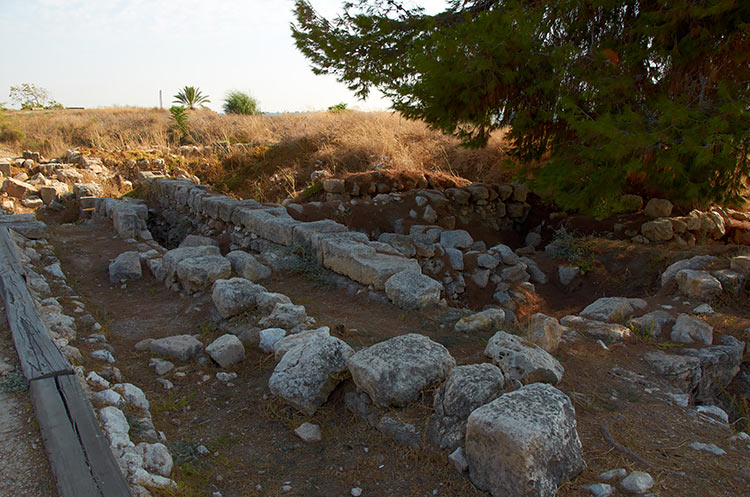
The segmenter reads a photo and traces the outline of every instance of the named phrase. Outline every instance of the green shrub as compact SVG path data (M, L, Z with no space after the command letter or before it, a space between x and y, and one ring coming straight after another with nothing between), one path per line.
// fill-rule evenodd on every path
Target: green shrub
M228 114L233 114L254 115L260 113L258 101L249 95L240 91L234 90L229 92L225 98L225 102L223 108L224 112Z
M183 106L171 106L170 111L171 117L174 122L173 127L180 135L179 141L182 143L188 141L189 131L189 127L188 116Z
M341 113L349 110L346 103L342 102L335 105L328 107L327 111L333 113Z

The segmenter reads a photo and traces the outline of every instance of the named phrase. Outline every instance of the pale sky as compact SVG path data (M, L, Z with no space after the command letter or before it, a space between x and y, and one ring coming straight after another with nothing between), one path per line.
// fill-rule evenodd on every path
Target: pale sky
M31 83L47 89L51 97L66 106L100 107L121 106L155 107L159 105L159 90L163 91L164 106L169 107L176 92L184 86L197 86L211 98L210 108L220 112L226 92L235 89L247 92L259 100L261 109L266 112L307 111L324 109L340 102L365 110L387 109L390 102L376 96L362 102L332 76L316 76L311 72L309 63L294 46L289 25L294 20L292 0L0 0L0 100L12 108L8 93L11 85ZM341 11L342 0L311 0L317 11L330 18ZM445 8L446 0L413 0L431 13Z

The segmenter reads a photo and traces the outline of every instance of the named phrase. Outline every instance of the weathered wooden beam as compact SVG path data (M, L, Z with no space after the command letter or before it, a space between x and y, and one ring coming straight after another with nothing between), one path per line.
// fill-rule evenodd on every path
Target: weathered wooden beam
M5 302L6 314L19 358L22 371L28 381L64 374L72 374L73 368L52 341L48 328L41 318L27 287L22 267L17 255L15 242L11 238L7 227L0 225L0 292Z
M104 497L132 497L126 481L110 449L109 444L100 428L90 405L86 399L75 375L63 375L55 378L61 395L68 411L72 426L78 436L92 475L99 489Z
M30 394L36 414L45 449L60 497L102 497L93 479L83 450L76 433L72 428L71 422L64 402L59 392L55 378L45 378L32 381L30 385Z

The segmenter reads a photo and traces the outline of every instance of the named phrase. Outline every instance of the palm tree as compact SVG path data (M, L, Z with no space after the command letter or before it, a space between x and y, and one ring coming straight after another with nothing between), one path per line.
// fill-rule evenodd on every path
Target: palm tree
M208 96L204 96L197 87L190 86L186 86L175 95L173 103L181 103L189 109L195 109L195 106L210 102Z

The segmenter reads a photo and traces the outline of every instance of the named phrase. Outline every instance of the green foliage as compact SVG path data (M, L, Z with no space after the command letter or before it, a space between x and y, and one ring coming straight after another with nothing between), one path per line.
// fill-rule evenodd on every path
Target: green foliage
M323 185L322 181L316 181L311 184L303 189L302 195L307 198L312 198L323 190Z
M45 109L53 109L62 108L61 104L51 99L50 98L46 89L38 87L33 84L24 83L16 86L11 86L9 95L12 101L20 105L22 110Z
M342 102L328 107L327 111L333 113L341 113L349 110L346 103Z
M346 3L342 14L332 21L319 16L307 0L297 0L292 31L297 46L311 62L314 73L335 75L363 98L375 87L392 100L393 108L409 118L425 120L431 127L461 138L467 146L485 146L493 129L508 128L509 158L526 166L526 177L537 190L549 192L561 207L603 213L610 211L627 187L646 187L681 203L697 205L741 199L750 163L750 3L719 0L678 0L670 2L651 0L563 0L556 2L526 2L518 0L451 0L446 11L432 16L394 0L366 0Z
M229 92L225 98L223 109L226 114L233 114L254 115L260 113L258 101L249 95L240 91L234 90Z
M551 257L561 259L565 259L574 266L578 267L581 275L585 275L594 269L594 258L589 244L583 239L575 237L572 233L568 232L565 227L562 226L555 231L553 238L545 248L545 252Z
M171 106L170 111L171 117L173 121L173 129L179 133L179 139L180 143L188 142L189 132L189 123L187 114L184 107L180 106Z
M173 103L181 104L191 110L194 110L196 106L205 104L206 103L210 103L208 96L204 96L198 87L186 86L173 96L175 99Z

